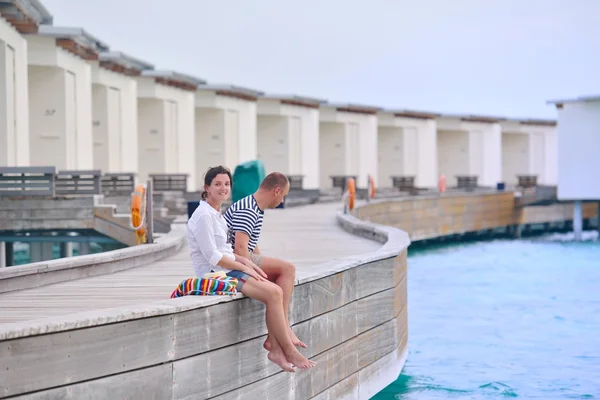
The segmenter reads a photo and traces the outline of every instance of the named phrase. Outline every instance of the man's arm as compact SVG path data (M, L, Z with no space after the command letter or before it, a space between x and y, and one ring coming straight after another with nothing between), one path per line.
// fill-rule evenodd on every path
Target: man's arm
M235 244L234 253L243 257L250 259L250 254L248 249L249 237L247 233L240 231L235 231Z

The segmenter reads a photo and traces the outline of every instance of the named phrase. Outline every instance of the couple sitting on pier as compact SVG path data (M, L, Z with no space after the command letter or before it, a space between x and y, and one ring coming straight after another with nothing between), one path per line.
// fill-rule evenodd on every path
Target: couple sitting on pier
M312 367L316 364L303 356L295 347L307 347L296 336L290 327L288 314L295 278L295 266L282 260L263 256L257 245L262 226L264 209L277 207L289 191L289 182L285 175L278 173L272 173L265 177L257 191L253 194L239 200L230 206L223 216L221 212L222 203L229 198L233 182L230 171L222 166L209 168L205 175L202 200L188 222L187 235L193 266L197 277L202 278L206 273L221 272L238 279L237 289L249 297L265 303L268 334L263 347L269 352L267 358L286 371L293 372L294 366L303 369Z

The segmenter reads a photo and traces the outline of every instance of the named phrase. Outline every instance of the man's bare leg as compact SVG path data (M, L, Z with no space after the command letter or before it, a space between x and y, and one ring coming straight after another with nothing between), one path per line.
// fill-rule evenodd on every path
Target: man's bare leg
M257 299L266 305L266 321L269 334L274 339L271 344L271 354L267 357L285 370L289 370L289 363L299 368L311 368L316 364L309 360L299 352L291 341L289 334L289 326L286 322L282 304L283 293L281 288L271 282L259 281L253 278L249 278L242 288L242 293L251 298ZM284 357L277 352L280 348Z
M278 285L283 290L283 307L286 321L289 327L289 307L295 283L295 267L290 263L279 259L268 257L261 257L260 267L267 275L270 281ZM306 348L306 344L299 340L293 331L290 326L289 332L292 343L296 346ZM270 337L267 337L264 344L264 348L269 351L270 349Z

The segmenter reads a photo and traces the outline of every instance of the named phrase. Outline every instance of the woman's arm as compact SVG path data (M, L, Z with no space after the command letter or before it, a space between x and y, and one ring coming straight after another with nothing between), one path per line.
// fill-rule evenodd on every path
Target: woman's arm
M262 280L254 270L253 268L249 267L238 261L230 258L222 254L217 248L215 240L215 226L214 222L210 216L203 216L198 219L197 223L193 230L193 234L202 254L208 259L211 265L233 270L239 270L257 279Z

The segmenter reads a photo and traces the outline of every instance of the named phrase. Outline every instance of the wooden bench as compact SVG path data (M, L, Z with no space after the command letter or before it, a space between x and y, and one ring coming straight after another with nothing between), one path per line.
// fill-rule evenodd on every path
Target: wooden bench
M187 193L187 182L188 174L150 174L149 176L152 181L153 187L154 192L178 192Z
M0 167L0 197L26 197L30 196L39 197L54 197L55 193L55 167Z
M518 186L523 188L527 188L536 187L537 185L537 175L517 175L518 181Z
M290 190L302 190L303 188L303 175L288 175L287 177L290 184Z
M457 188L471 190L476 188L478 183L478 176L458 175L456 176L457 180Z
M353 178L355 182L355 186L356 184L357 178L356 176L346 175L335 175L330 177L332 180L332 184L334 188L338 187L339 189L340 187L343 193L346 189L346 185L348 177L349 178Z
M55 195L95 195L101 193L101 170L73 170L71 171L60 171L55 176Z
M111 196L111 195L115 196L130 195L134 191L135 185L135 173L107 173L102 176L101 181L101 190L104 195Z
M397 188L401 191L411 191L416 188L415 187L414 183L415 177L413 176L391 176L392 182L392 187Z

